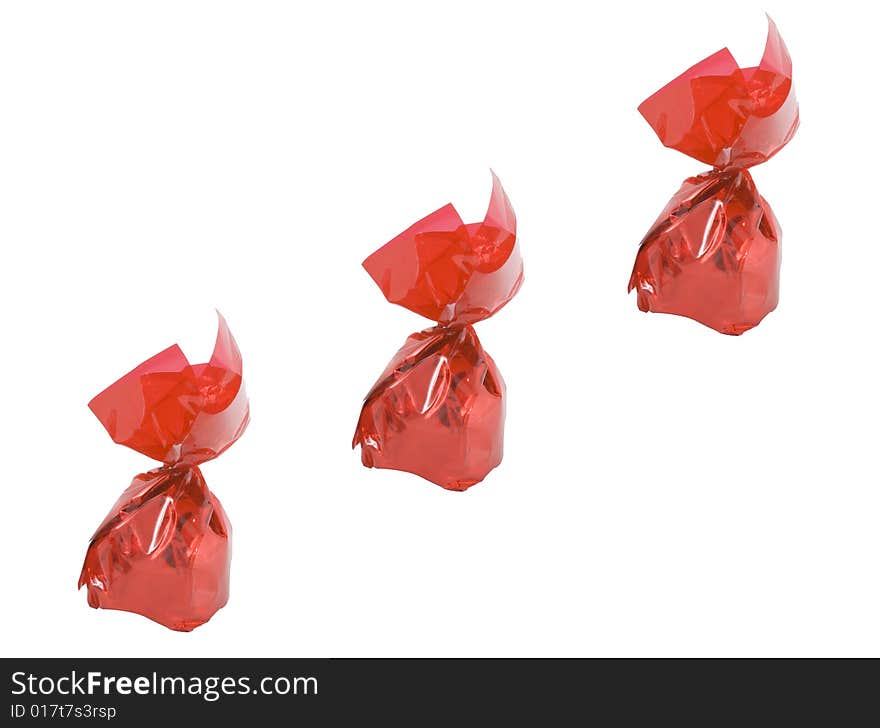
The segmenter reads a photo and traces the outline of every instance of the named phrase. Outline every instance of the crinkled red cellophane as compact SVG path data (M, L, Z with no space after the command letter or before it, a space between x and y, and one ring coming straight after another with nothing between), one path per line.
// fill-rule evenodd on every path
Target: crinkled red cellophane
M231 527L217 497L209 490L198 465L218 456L240 437L249 421L249 405L242 379L242 361L236 342L221 315L215 348L209 364L191 365L176 344L148 360L95 397L88 405L115 441L164 463L161 467L135 477L91 539L78 585L86 586L90 606L139 613L174 630L189 631L205 622L227 602L229 587L230 543Z
M793 89L790 57L774 23L770 20L766 47L759 67L740 69L726 48L698 63L641 104L639 110L663 143L713 167L711 171L687 179L641 242L628 287L636 290L640 310L685 315L725 334L740 334L758 324L778 303L781 230L769 206L756 189L748 168L767 160L792 139L799 122L798 106Z
M493 192L484 222L464 224L451 203L421 220L368 257L362 264L381 289L387 299L437 322L436 326L410 336L366 397L352 444L361 446L362 464L371 467L409 471L450 490L464 490L482 480L502 460L505 407L505 385L492 359L483 349L471 324L493 315L513 297L523 281L523 266L517 243L515 214L498 178L493 174Z

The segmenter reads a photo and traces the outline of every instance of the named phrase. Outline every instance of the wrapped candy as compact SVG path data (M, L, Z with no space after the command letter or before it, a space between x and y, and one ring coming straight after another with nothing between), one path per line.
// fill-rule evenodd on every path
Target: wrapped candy
M437 322L435 326L410 336L365 398L352 446L360 445L363 465L411 472L449 490L463 491L482 480L502 459L506 388L493 360L484 351L472 325L493 315L513 298L523 281L523 267L516 239L515 214L497 176L493 175L493 191L484 221L465 225L452 205L446 205L413 225L367 258L362 264L389 301Z
M713 167L711 171L687 179L642 240L629 283L629 290L636 289L639 309L686 316L726 334L739 335L757 325L778 303L781 230L767 202L759 195L748 169L769 159L791 140L799 124L798 106L793 89L791 59L774 23L769 19L769 32L762 60L757 67L740 69L728 49L723 49L689 69L641 104L639 110L663 143Z
M208 620L228 599L231 526L216 496L209 490L198 465L219 456L243 434L249 420L249 404L243 383L241 355L222 315L213 354L208 364L191 365L176 344L141 364L97 396L88 405L114 441L162 462L162 466L135 477L91 539L78 585L86 585L90 607L113 609L139 613L173 630L190 631Z

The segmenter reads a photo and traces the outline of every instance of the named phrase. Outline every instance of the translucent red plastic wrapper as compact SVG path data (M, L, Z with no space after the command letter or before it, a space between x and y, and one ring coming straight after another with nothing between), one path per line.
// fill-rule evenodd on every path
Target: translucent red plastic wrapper
M687 179L641 242L628 288L636 290L640 310L684 315L726 334L738 335L757 325L778 303L781 230L768 204L757 191L747 168L768 160L792 138L798 126L799 113L792 83L791 59L774 23L769 19L769 32L763 57L758 67L740 69L728 49L723 49L691 68L641 104L639 110L664 144L714 167L711 171Z
M214 351L209 363L191 366L177 344L149 359L93 399L88 405L115 441L162 462L163 466L135 477L91 539L78 585L87 587L89 606L139 613L174 630L189 631L205 622L228 601L231 527L218 499L208 488L198 465L219 456L243 434L249 419L249 405L242 378L242 357L222 315Z
M505 407L505 385L495 364L482 347L472 324L496 313L514 296L523 281L523 267L516 238L515 214L497 176L493 175L492 197L484 221L465 225L451 203L424 218L368 257L362 264L389 300L437 322L436 326L410 336L366 397L353 440L353 447L360 445L363 465L412 472L446 489L462 491L482 480L502 460Z

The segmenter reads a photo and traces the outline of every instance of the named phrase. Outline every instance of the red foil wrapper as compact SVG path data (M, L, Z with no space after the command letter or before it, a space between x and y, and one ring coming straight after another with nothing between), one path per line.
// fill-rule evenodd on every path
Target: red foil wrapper
M189 631L205 622L228 601L231 526L217 497L209 490L198 465L219 456L243 434L249 420L249 405L242 378L242 357L222 315L214 351L209 363L191 366L177 344L149 359L94 398L88 405L114 440L164 464L134 478L91 539L78 585L87 587L89 606L138 613L174 630Z
M723 49L688 70L641 104L639 110L663 143L713 167L711 171L687 179L642 240L629 283L630 292L635 287L640 310L687 316L724 334L739 335L757 325L778 303L781 229L768 204L758 193L748 169L769 159L791 140L798 126L799 113L792 83L792 61L774 23L769 19L769 33L760 66L740 69L728 49Z
M493 191L484 221L465 225L450 203L416 223L366 259L363 265L389 301L437 322L435 326L410 336L365 398L352 446L360 445L363 465L411 472L449 490L463 491L482 480L502 460L505 407L505 385L495 364L483 349L472 325L496 313L516 294L523 280L523 266L516 238L515 214L497 176L493 175Z

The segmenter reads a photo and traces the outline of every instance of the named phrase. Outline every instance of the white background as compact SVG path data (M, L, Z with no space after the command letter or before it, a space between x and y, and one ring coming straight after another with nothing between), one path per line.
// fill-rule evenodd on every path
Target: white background
M4 2L0 11L0 309L2 317L2 653L13 656L879 655L879 650L876 299L877 227L876 19L859 14L864 4L750 3L384 2L352 3L174 2ZM758 63L766 35L764 8L773 15L792 54L803 125L790 146L753 174L785 230L781 304L758 328L739 338L722 336L687 319L639 313L626 287L637 243L684 177L702 170L700 164L662 146L635 109L641 100L696 61L727 45L744 66ZM75 586L89 537L132 477L156 464L112 442L85 404L118 376L177 340L195 363L209 357L215 333L214 306L224 312L242 349L254 420L243 439L203 471L235 526L231 601L209 623L190 634L176 634L136 615L91 609ZM406 336L430 323L387 303L359 262L421 216L452 200L466 221L480 220L489 200L491 166L498 172L516 209L527 280L514 302L477 330L509 385L506 455L501 467L465 494L448 492L407 474L365 469L349 446L362 398Z

